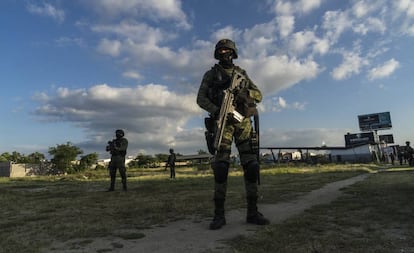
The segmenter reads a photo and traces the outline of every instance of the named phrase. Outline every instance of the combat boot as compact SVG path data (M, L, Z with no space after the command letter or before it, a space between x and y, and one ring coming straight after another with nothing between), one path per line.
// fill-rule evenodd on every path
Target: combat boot
M247 199L248 203L247 212L246 222L251 224L260 225L266 225L270 224L270 221L264 217L262 213L260 213L257 209L257 198L251 198L253 197Z
M209 227L211 230L215 230L219 229L225 225L226 225L226 221L224 213L224 200L215 200L215 214L213 219Z
M270 224L270 221L263 216L264 215L257 211L255 213L251 213L247 215L246 222L251 224L260 225L266 225Z
M219 229L225 225L226 225L226 220L224 214L222 215L218 215L216 214L213 219L209 226L210 230L215 230Z
M115 178L111 177L110 187L109 187L107 191L110 192L110 191L114 191L115 182Z

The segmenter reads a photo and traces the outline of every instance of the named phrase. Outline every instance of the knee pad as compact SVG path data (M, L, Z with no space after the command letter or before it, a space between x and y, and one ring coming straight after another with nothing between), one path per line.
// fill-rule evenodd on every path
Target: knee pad
M259 164L255 161L249 161L244 167L243 165L244 170L244 174L245 180L252 183L256 183L258 178L259 168L260 170Z
M215 182L221 184L226 182L227 181L228 173L229 166L228 163L222 162L216 162L218 163L214 163L212 166L214 173Z

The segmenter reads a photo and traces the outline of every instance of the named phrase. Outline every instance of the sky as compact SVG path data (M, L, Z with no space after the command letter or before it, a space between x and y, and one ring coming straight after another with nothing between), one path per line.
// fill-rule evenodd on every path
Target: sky
M35 152L48 154L49 148L69 142L81 148L85 154L96 152L102 159L110 156L105 150L107 141L113 139L115 129L123 129L129 142L128 155L168 153L169 147L182 154L194 154L207 149L204 137L204 118L208 114L196 105L196 96L204 73L215 64L214 47L218 40L226 38L236 41L239 57L233 62L245 69L250 77L263 93L263 101L258 105L260 114L260 142L262 147L293 146L345 146L345 133L359 133L358 115L385 112L391 112L392 129L378 131L379 135L392 133L396 144L403 145L408 140L413 142L413 119L414 7L414 0L360 0L356 1L328 0L264 0L260 1L238 0L91 0L87 1L77 0L1 0L0 5L0 106L2 115L0 129L0 153L16 151L26 155Z

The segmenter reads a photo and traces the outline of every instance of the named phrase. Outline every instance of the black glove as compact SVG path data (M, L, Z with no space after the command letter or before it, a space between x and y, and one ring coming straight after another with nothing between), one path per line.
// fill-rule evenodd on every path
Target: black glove
M219 108L211 115L214 119L218 119L220 112L220 108Z
M239 90L238 91L236 97L236 103L240 104L245 103L249 100L249 92L247 88L243 88Z

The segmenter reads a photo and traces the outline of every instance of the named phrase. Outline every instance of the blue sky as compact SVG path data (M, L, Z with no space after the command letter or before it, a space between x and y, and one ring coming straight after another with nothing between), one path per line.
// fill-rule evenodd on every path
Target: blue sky
M221 38L232 38L237 44L239 56L235 63L245 69L265 96L260 106L261 146L344 146L344 134L359 132L358 115L390 111L393 129L380 131L379 134L393 134L396 144L403 144L407 140L413 141L412 128L414 121L412 116L414 88L412 84L414 53L414 0L365 0L355 1L327 0L268 0L258 1L236 0L196 0L190 1L168 0L95 0L85 1L41 0L3 0L0 4L1 51L0 72L0 102L2 113L0 129L0 153L17 151L27 155L33 152L47 153L48 148L71 141L86 153L98 152L103 158L109 156L103 151L107 141L113 138L115 129L124 129L130 141L128 155L166 153L170 147L183 154L192 154L205 149L203 118L207 115L195 104L196 96L202 76L215 62L213 55L214 45Z

